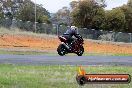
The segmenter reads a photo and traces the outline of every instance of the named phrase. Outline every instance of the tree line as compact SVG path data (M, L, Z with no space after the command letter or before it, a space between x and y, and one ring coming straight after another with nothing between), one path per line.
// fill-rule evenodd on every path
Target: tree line
M114 8L111 10L107 10L104 8L108 5L105 4L105 0L84 0L80 1L72 1L70 4L70 8L68 12L68 8L65 7L61 9L55 14L56 16L56 21L59 21L64 24L68 25L69 24L68 15L69 17L71 26L72 25L74 25L78 27L91 29L100 30L112 31L119 32L119 31L124 32L132 32L132 28L131 30L132 24L132 0L128 0L128 3L123 5L119 7Z
M66 7L64 7L57 12L51 15L42 5L36 4L36 21L40 23L54 24L54 23L58 25L59 24L66 25L66 26L70 25L74 25L78 27L83 28L99 30L115 31L128 32L132 32L132 28L131 30L132 24L132 0L128 0L128 3L123 5L119 7L114 8L111 10L105 10L105 8L107 5L105 4L105 0L82 0L80 1L72 1L70 4L70 8ZM0 18L5 18L16 19L24 21L28 21L35 22L35 3L30 0L1 0L0 3ZM14 1L18 1L19 2L14 2Z
M0 5L0 18L3 18L16 19L24 21L28 21L35 22L35 3L30 0L1 0L0 3L1 7ZM50 18L50 14L45 8L44 9L42 5L36 4L36 21L40 23L50 23L49 18Z

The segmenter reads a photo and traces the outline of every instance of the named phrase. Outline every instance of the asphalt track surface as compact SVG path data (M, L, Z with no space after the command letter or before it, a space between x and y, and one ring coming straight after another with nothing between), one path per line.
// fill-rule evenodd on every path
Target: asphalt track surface
M13 64L19 64L22 65L20 64L24 65L22 64L26 65L24 64L29 65L119 65L132 66L132 57L130 56L80 56L82 57L76 56L53 56L37 55L0 55L0 63L3 64L8 64L6 63Z

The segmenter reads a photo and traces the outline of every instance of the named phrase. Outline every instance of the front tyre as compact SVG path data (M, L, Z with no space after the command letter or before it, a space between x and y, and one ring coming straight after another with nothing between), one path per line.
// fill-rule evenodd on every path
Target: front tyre
M82 56L84 52L84 47L82 45L79 50L76 54L79 56Z
M57 49L57 51L60 56L64 56L66 54L66 50L64 45L62 44L60 44Z

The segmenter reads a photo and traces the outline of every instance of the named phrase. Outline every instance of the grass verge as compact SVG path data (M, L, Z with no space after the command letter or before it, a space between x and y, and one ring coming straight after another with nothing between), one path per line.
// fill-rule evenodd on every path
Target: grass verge
M84 53L84 56L132 56L132 54L128 54L118 53L117 54L111 53Z
M0 64L0 88L79 88L81 87L78 85L75 78L77 73L78 67L76 66L67 66L69 65L64 66L54 65L55 66L48 65L36 66L26 65L28 66L18 65L4 64ZM128 66L87 66L83 67L86 69L87 73L103 73L103 74L107 73L111 74L109 73L116 74L114 73L122 74L120 73L126 74L124 73L132 75L132 67ZM91 84L85 85L82 87L81 88L130 88L132 87L132 82L129 84Z
M4 54L7 55L5 54L18 55L49 55L53 56L58 55L57 52L45 52L31 51L12 51L4 50L0 50L0 54ZM115 54L101 53L87 53L87 52L82 55L84 56L132 56L132 54ZM75 54L68 54L65 56L78 56Z
M51 52L44 52L30 51L10 51L4 50L0 50L0 54L4 54L7 55L5 54L18 55L57 55L55 53Z

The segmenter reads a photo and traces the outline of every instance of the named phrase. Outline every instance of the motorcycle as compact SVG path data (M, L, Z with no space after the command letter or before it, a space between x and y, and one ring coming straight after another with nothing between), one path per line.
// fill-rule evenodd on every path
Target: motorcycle
M84 46L83 48L84 41L82 37L78 38L79 39L74 39L74 41L70 44L67 43L67 39L66 38L62 36L58 36L58 37L61 42L62 43L58 46L57 51L60 56L64 56L66 54L70 53L74 53L78 55L78 56L82 56L84 52Z

